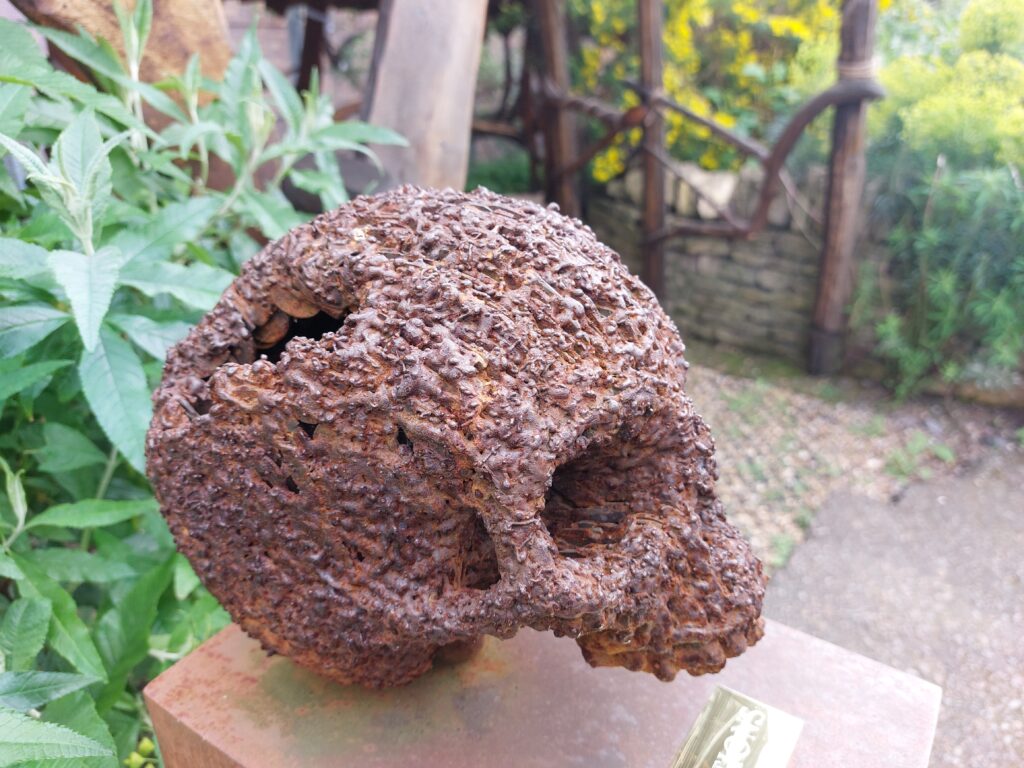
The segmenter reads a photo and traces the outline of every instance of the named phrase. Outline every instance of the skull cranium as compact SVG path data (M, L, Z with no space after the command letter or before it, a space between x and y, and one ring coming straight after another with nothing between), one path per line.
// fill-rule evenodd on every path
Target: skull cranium
M587 228L553 210L480 190L470 194L405 187L376 197L365 197L294 230L250 261L213 310L169 355L147 443L149 474L177 542L203 581L242 627L266 646L341 682L380 686L404 683L427 671L439 649L490 634L507 638L523 625L575 637L591 665L619 665L670 680L680 668L695 674L717 670L761 636L762 566L724 515L713 491L716 473L711 435L683 391L686 366L680 336L653 296Z

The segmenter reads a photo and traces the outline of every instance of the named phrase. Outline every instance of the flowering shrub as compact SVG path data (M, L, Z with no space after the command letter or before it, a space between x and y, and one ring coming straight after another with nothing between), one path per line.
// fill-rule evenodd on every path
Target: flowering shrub
M753 0L667 0L664 30L664 88L667 96L695 112L751 136L763 139L775 120L801 95L792 85L794 60L802 47L825 46L837 37L839 20L837 5L827 0L780 0L776 2L757 2ZM636 4L631 0L575 0L569 5L577 23L585 32L575 73L580 89L598 94L625 107L639 104L639 96L625 84L638 79L639 61L635 31ZM741 159L732 147L710 142L709 131L671 113L667 119L667 140L672 154L681 159L698 161L704 168L735 167ZM621 172L630 149L639 139L639 131L634 131L594 160L593 176L602 182Z

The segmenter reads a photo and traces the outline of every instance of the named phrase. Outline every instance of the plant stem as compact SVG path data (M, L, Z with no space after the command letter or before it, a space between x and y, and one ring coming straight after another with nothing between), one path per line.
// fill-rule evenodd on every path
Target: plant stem
M107 460L102 477L95 493L95 498L100 499L104 498L116 467L118 463L118 451L116 447L112 447Z

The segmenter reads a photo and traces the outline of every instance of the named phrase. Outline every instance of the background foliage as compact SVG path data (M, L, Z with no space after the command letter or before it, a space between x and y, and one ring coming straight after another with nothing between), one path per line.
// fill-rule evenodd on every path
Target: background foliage
M854 317L862 325L874 326L878 353L888 364L891 383L900 396L912 393L934 374L944 381L998 387L1019 385L1024 343L1024 193L1020 172L1024 149L1024 0L971 0L967 3L897 0L880 21L881 52L886 62L879 75L889 95L872 109L869 173L878 186L873 225L887 234L884 259L863 269Z
M359 123L335 123L327 99L299 93L263 57L250 31L219 83L204 81L195 58L180 78L152 86L136 79L153 18L151 3L139 1L132 14L121 13L125 60L106 41L44 28L37 32L92 71L99 89L52 68L25 27L0 20L0 253L0 458L5 489L0 496L0 765L89 766L143 765L157 760L139 693L143 684L223 625L228 618L176 550L144 476L144 436L151 414L150 396L167 350L217 299L239 268L261 245L304 219L278 189L286 178L333 208L348 198L333 154L340 149L367 153L364 142L401 143L397 135ZM148 128L143 115L157 115L162 131ZM210 187L219 166L225 189ZM309 154L314 161L297 169L296 161Z
M1024 298L1019 277L1024 267L1021 167L1024 163L1024 0L881 0L876 40L879 77L888 95L870 109L869 183L873 208L866 240L883 239L881 260L864 265L853 320L870 334L873 356L885 364L888 381L900 397L912 393L930 379L1001 387L1021 383ZM741 133L770 142L797 105L836 82L840 4L813 0L669 0L665 5L664 46L666 95L687 107ZM574 65L575 87L625 106L637 105L638 57L634 0L571 1L570 5L581 40ZM668 119L668 145L675 158L698 163L704 169L735 169L740 161L734 150L709 136L707 130L672 114ZM811 125L791 160L797 166L823 161L829 149L831 116L828 112ZM623 171L640 138L638 129L594 159L592 175L605 182Z
M800 50L810 51L833 45L838 33L838 4L823 0L667 0L664 25L664 90L668 97L699 114L755 138L766 138L802 94L796 83L804 75L797 63ZM623 106L634 106L641 101L629 84L639 82L639 61L636 33L636 4L631 0L572 0L570 7L583 36L575 69L577 85L583 92L594 93ZM706 169L734 168L743 160L731 147L708 141L710 133L673 113L667 116L667 139L671 153L679 159L697 161ZM592 170L597 181L606 181L622 171L630 151L640 138L638 130L596 158Z

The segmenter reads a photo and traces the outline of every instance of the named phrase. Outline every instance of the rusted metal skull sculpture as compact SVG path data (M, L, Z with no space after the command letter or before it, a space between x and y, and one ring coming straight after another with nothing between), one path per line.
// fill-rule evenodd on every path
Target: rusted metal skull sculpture
M524 626L574 637L592 665L617 665L671 680L681 668L695 674L715 671L762 636L763 569L716 500L713 438L684 393L684 344L653 296L585 226L550 209L481 190L470 194L407 188L360 199L289 233L250 261L213 310L169 355L147 443L150 477L176 540L202 580L242 627L265 646L338 681L377 687L406 683L429 669L438 650L490 634L506 638Z

